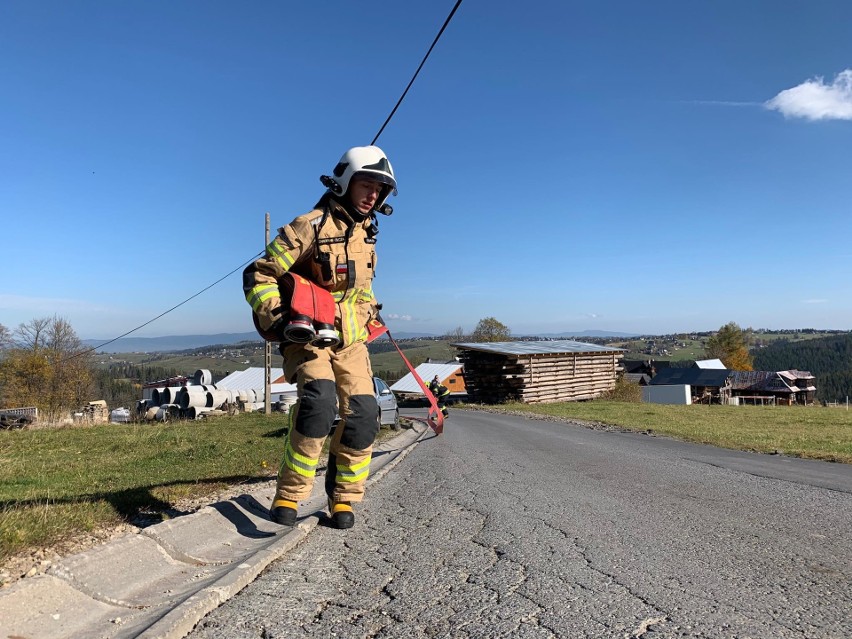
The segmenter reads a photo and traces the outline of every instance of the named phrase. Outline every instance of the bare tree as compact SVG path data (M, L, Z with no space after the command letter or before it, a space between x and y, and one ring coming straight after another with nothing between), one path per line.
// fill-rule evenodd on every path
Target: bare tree
M43 346L46 338L45 334L51 321L51 318L37 318L25 323L20 323L15 332L15 344L20 348L36 351Z
M460 341L465 340L467 336L462 327L459 326L454 329L448 332L446 336L449 339L453 341Z
M0 324L0 351L3 351L9 348L13 345L13 339L11 331L4 325Z
M55 317L35 319L20 325L16 331L15 346L6 351L6 356L0 363L0 403L7 407L36 406L47 421L56 421L69 411L80 407L88 400L93 389L93 381L90 356L83 347L72 326L64 318Z

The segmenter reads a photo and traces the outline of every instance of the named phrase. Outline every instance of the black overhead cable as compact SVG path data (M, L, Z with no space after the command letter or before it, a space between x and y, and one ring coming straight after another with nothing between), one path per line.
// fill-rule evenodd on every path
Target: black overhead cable
M432 51L463 0L458 0L455 4L422 60L420 64L394 107L389 115L373 139L370 145L374 145L395 113L413 84L416 78Z
M211 288L239 270L245 267L263 254L262 251L247 261L214 282L183 301L153 318L127 332L97 346L75 354L67 359L78 357L97 350L118 340L129 335L166 315L180 307Z
M240 266L193 295L159 315L129 331L97 346L76 354L71 357L78 357L94 351L129 335L161 318L167 314L175 310L225 279L237 271L245 267L263 254L262 251ZM457 0L445 21L396 104L376 135L372 140L371 145L375 144L387 125L393 117L432 51L463 0Z

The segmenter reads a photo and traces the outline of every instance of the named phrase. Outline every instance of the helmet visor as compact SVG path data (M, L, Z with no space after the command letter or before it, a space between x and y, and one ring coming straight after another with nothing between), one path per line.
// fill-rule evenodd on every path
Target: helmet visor
M396 196L397 191L396 182L392 176L379 172L374 172L367 170L361 170L353 174L350 181L363 180L371 180L389 186Z

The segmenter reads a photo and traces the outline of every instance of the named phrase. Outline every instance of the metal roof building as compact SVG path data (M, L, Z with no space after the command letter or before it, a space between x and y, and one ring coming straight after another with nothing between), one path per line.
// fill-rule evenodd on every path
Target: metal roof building
M452 392L459 393L464 391L463 379L459 380L461 384L451 382L459 373L463 366L459 361L450 363L424 363L416 367L415 371L426 384L437 375L439 379ZM395 383L390 387L392 391L402 393L423 394L422 390L412 374L408 374Z
M529 403L546 403L592 399L614 388L624 349L585 343L572 340L554 340L550 341L531 341L452 344L460 353L468 395L472 401L486 403L500 403L508 401L519 401Z
M694 367L685 368L672 367L662 370L651 379L650 385L685 385L722 388L729 385L729 378L734 372L726 369L705 369Z
M215 384L217 389L238 391L243 390L254 390L259 400L263 400L265 389L264 367L251 367L245 370L233 372ZM278 400L280 394L290 394L295 393L297 389L296 385L276 381L284 376L283 368L270 368L272 382L270 390L271 400Z
M731 388L731 379L734 371L714 368L707 369L695 367L684 368L670 367L659 372L650 381L649 388L668 386L674 386L687 387L692 403L727 403Z

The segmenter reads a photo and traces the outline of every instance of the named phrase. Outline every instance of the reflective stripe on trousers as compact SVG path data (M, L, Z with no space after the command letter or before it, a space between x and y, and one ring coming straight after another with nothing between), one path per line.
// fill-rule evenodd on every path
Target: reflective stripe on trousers
M328 482L327 491L335 501L357 502L362 500L372 452L372 445L378 430L378 406L375 399L371 369L366 344L358 342L337 351L298 344L289 344L282 349L286 379L297 383L300 397L287 438L284 461L279 472L276 499L299 501L310 496L318 460L335 416L330 414L328 423L318 423L326 418L324 412L315 407L328 401L330 382L334 384L340 408L340 420L331 439L329 451L335 461L326 469ZM320 394L305 398L305 386L310 390L323 389ZM300 420L300 412L308 409L301 404L310 398L310 414L305 413Z

